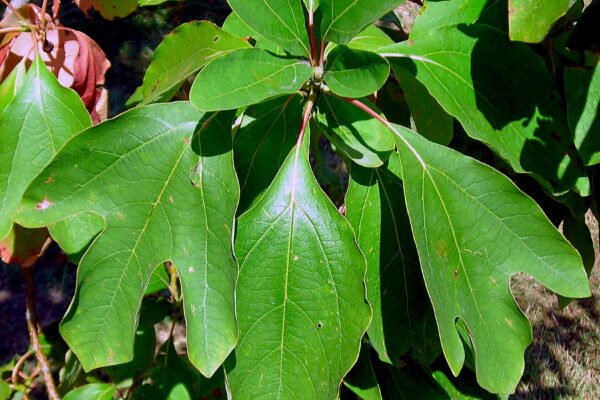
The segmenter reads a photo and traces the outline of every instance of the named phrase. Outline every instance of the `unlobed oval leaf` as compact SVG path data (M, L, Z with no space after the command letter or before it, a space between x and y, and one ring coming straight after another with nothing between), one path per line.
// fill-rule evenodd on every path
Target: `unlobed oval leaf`
M156 50L151 63L146 72L142 86L143 104L147 104L155 101L178 85L185 79L199 70L211 60L237 49L252 47L247 42L221 29L212 23L205 21L194 21L179 26L163 40Z
M213 111L233 109L258 103L264 100L283 95L297 92L312 74L312 70L306 62L298 59L278 57L261 49L254 48L235 51L225 56L216 59L211 62L200 72L193 85L190 96L192 103L201 110L208 111Z
M472 343L478 383L492 393L512 393L520 379L524 368L523 353L532 340L531 326L515 302L510 291L510 279L516 272L528 273L552 290L564 296L577 298L590 296L590 289L580 256L551 223L536 203L522 192L507 178L492 168L446 147L432 143L412 131L398 126L395 130L402 166L402 173L406 203L426 285L433 304L443 350L447 360L454 373L458 374L465 360L465 351L457 327L457 319L463 324Z
M572 137L569 133L561 102L552 78L536 54L526 45L509 41L505 34L487 25L472 24L448 26L433 30L426 35L382 49L381 53L389 58L394 68L402 68L419 80L446 111L460 121L468 135L486 144L507 161L516 172L531 174L550 191L557 194L573 189L583 195L589 194L589 182L578 155L572 150Z
M187 332L188 354L192 363L205 375L212 375L233 348L238 337L235 317L234 288L238 268L232 253L232 226L239 195L231 148L231 125L234 113L221 113L203 116L189 102L154 105L138 108L86 131L69 142L54 161L33 183L24 199L19 218L20 223L31 226L45 226L75 215L93 213L103 218L105 227L82 258L78 272L76 296L61 326L61 333L86 370L130 361L141 300L155 267L170 260L178 270L181 283Z
M387 160L395 146L394 140L387 129L375 119L363 111L340 99L332 96L322 95L318 101L317 120L321 129L335 146L337 151L341 152L358 164L367 167L379 167Z
M371 24L391 10L405 2L405 0L320 0L319 7L322 19L321 26L321 30L322 36L327 40L339 44L346 44L369 25Z
M340 96L354 98L358 98L367 96L375 92L381 88L388 78L390 70L387 60L375 53L369 51L357 50L344 45L338 45L328 54L324 78L325 81L331 91Z
M276 44L281 46L290 53L297 56L304 56L308 57L310 53L310 48L302 1L298 0L228 0L228 3L241 20L253 30Z
M564 74L565 86L565 90L568 106L568 118L570 128L574 135L575 144L586 166L592 165L600 163L600 137L597 136L600 131L600 66L590 70L571 68L566 68Z
M273 398L336 399L341 381L357 359L362 335L366 331L371 315L369 306L366 302L363 281L365 270L365 260L355 241L352 228L322 191L312 173L306 143L292 150L270 188L253 207L239 218L236 246L236 253L240 262L240 273L236 289L240 335L240 340L235 353L235 364L227 370L227 380L232 398L240 399L256 399L268 393Z
M410 350L413 359L426 363L432 362L441 352L432 308L421 275L418 256L412 235L403 195L400 160L397 153L393 153L387 163L382 167L369 169L353 164L351 168L349 188L346 197L346 216L356 233L359 245L363 251L367 260L367 272L366 277L367 297L373 309L373 319L368 330L369 341L382 361L396 365L401 364L401 357Z
M75 92L62 86L44 64L39 56L30 67L18 92L0 116L0 239L5 237L10 231L13 221L13 215L26 189L32 181L54 157L66 141L85 128L91 126L91 119L80 98Z

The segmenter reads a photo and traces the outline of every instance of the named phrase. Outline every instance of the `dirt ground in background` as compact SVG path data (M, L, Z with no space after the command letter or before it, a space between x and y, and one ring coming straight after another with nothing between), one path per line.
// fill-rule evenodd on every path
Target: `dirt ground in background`
M591 275L592 298L575 301L564 309L560 309L556 296L532 278L525 275L520 275L514 278L512 287L515 297L533 325L533 342L525 355L526 366L524 375L512 399L600 399L600 256L598 242L598 222L589 214L587 220L592 232L596 254L596 263Z

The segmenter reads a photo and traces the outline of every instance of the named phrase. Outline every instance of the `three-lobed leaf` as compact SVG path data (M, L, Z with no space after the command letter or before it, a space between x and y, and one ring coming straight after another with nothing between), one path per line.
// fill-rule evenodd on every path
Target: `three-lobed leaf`
M505 34L487 25L474 24L442 27L412 41L402 42L380 50L382 54L388 57L394 68L401 68L418 79L446 111L460 121L468 135L486 144L507 161L516 172L531 174L553 193L563 193L572 189L583 195L589 194L589 182L576 153L570 150L572 141L559 97L552 78L536 54L526 45L509 41Z
M181 282L187 333L188 354L192 363L205 375L211 376L235 346L238 334L235 318L234 286L238 268L232 254L232 226L239 195L231 148L231 125L234 115L230 113L203 115L187 102L147 106L133 110L82 133L68 143L51 164L35 181L24 198L18 222L27 226L46 226L70 217L92 213L103 218L104 228L84 256L79 265L77 294L61 326L61 333L86 370L130 361L141 300L154 270L162 263L171 261L177 269Z
M141 91L143 96L142 104L147 104L155 101L179 86L181 82L196 72L213 59L224 55L234 50L251 47L247 42L221 29L212 23L205 21L182 24L166 37L157 48L145 75Z
M91 125L91 119L78 95L70 89L62 87L53 74L47 69L42 60L38 57L30 67L19 89L0 116L0 239L5 237L12 227L14 214L24 192L32 181L54 157L67 140Z
M279 398L336 399L342 378L357 360L361 339L370 321L371 311L365 300L363 281L365 270L365 259L355 241L353 230L322 191L311 170L306 140L302 146L293 148L270 187L253 207L239 218L236 242L236 254L240 263L240 273L236 290L240 335L240 340L235 353L235 364L227 369L227 380L231 397L239 399L253 399L266 395Z
M589 296L590 290L580 256L551 223L536 203L496 170L446 147L432 143L406 128L396 127L395 131L402 165L402 173L406 203L426 285L433 304L443 350L447 360L454 373L458 374L465 360L465 351L457 327L457 320L464 324L473 347L478 382L483 388L496 393L513 393L524 369L523 353L531 341L531 326L515 302L510 292L510 279L515 273L526 272L554 291L564 296L576 298Z
M279 57L260 48L252 48L235 51L212 61L198 74L191 91L190 99L197 108L204 111L213 111L234 109L250 105L285 94L289 94L297 92L311 76L312 70L307 63L299 59Z

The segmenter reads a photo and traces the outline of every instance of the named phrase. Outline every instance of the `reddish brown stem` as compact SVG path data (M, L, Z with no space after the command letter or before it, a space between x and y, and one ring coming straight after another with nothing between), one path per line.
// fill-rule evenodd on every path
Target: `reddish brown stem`
M392 128L389 122L382 116L367 106L367 105L356 99L352 99L339 96L335 96L359 108L368 114L382 123L382 124L391 129Z
M35 298L35 291L33 275L32 271L36 262L46 251L53 241L49 238L45 243L39 254L27 260L23 263L21 268L24 281L26 312L26 320L31 342L32 349L35 354L40 367L45 384L47 393L50 400L60 400L52 374L50 370L49 364L42 350L38 334L39 326L37 318Z
M61 0L54 0L53 3L52 9L53 11L53 18L56 22L58 20L60 11Z
M314 66L318 65L318 61L316 58L317 55L316 48L314 30L314 13L313 8L311 3L310 9L308 15L308 27L310 44L311 56L311 64L314 68Z
M317 92L311 91L308 98L305 108L299 133L296 145L299 150L302 143L310 118L311 114L315 101Z

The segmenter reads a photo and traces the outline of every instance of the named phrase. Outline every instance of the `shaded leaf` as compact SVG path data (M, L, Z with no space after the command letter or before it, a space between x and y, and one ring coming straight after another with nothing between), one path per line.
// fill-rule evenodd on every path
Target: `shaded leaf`
M340 96L354 98L365 97L375 92L383 86L389 76L390 68L388 62L382 57L369 51L357 50L341 45L335 47L328 55L324 78L325 81L332 92Z
M230 396L237 399L254 399L267 393L280 398L335 399L343 376L348 372L357 359L361 338L370 321L370 309L364 298L365 294L363 283L365 261L355 241L353 230L322 191L312 173L308 157L307 138L305 143L292 149L272 185L252 208L239 218L236 246L236 254L240 262L240 273L236 289L240 337L232 367L226 366Z
M346 198L346 215L357 236L359 244L367 260L367 272L366 276L367 296L373 310L373 319L368 330L369 341L383 362L398 364L402 356L412 348L412 357L430 363L441 351L432 309L422 280L418 258L403 197L400 161L398 155L394 152L386 165L376 169L367 169L354 164L351 169L349 189Z
M447 112L459 120L469 136L486 144L507 161L516 172L531 174L549 190L557 195L572 189L585 196L589 193L589 182L576 153L570 150L572 140L567 128L560 98L554 87L552 78L535 53L525 44L511 42L499 31L489 26L474 24L467 27L463 25L439 28L420 38L391 46L381 50L396 68L402 68L418 79Z
M381 392L371 362L369 351L369 345L365 342L363 342L358 360L352 369L344 379L344 385L359 397L359 399L368 400L383 400Z
M231 150L231 123L234 115L227 113L203 116L188 103L169 103L135 109L86 131L70 141L55 160L30 187L19 218L28 225L43 226L72 216L90 212L103 217L105 227L81 260L79 268L77 295L61 327L61 333L86 370L131 361L139 308L145 289L156 266L171 260L178 270L181 281L188 335L187 340L190 361L206 375L212 375L234 346L237 339L233 293L237 267L232 254L232 225L238 198L238 187Z
M572 2L571 0L555 0L551 1L539 0L508 0L509 31L511 40L521 41L531 43L538 43L543 41L554 23L567 12Z
M589 166L600 162L600 66L597 66L591 70L571 68L566 68L564 74L565 86L565 90L568 106L568 113L569 125L574 135L575 144L585 164Z
M61 85L38 57L30 68L19 91L0 117L0 190L0 238L4 238L10 231L14 213L26 188L52 159L67 140L80 131L91 125L89 116L77 94Z
M440 386L422 367L411 362L402 364L401 367L397 367L379 362L373 361L376 374L383 397L386 400L424 399L433 400L447 400L449 397Z
M194 21L179 26L163 40L156 50L151 63L146 72L142 86L143 104L154 102L180 84L184 80L199 70L211 60L229 53L234 50L251 47L248 43L226 32L210 22L204 21Z
M261 48L270 51L279 55L285 55L285 51L280 46L261 35L255 31L239 18L235 12L231 12L223 24L222 29L245 40L252 38L255 42L255 47Z
M302 2L298 0L228 0L228 3L240 19L250 28L274 43L280 45L291 54L299 56L308 56L310 52L309 42Z
M474 375L468 371L463 372L458 379L450 377L449 374L442 370L435 370L432 375L438 384L439 384L452 400L498 400L499 396L494 396L478 386L474 378L466 375Z
M382 165L391 153L395 146L394 140L387 129L376 120L363 111L344 101L335 97L322 95L319 99L317 119L323 131L335 146L337 151L341 152L358 164L367 167L377 167Z
M452 141L454 130L453 123L453 119L429 93L424 85L420 83L417 79L405 70L401 68L396 68L394 72L404 93L406 101L410 109L411 115L416 131L431 141L444 145L448 145Z
M247 123L242 125L236 133L234 144L236 169L240 180L241 194L239 213L248 209L251 203L257 199L270 185L280 168L283 162L295 144L300 128L302 117L304 98L298 94L274 99L248 108L244 117Z
M45 229L26 229L14 223L8 235L3 238L0 242L0 260L7 264L13 263L22 264L26 261L33 259L40 254L44 244L48 238L48 231Z
M327 40L339 44L346 44L368 26L391 10L403 3L406 0L320 0L320 4L319 9L322 15L321 30L322 36Z
M193 85L190 96L192 103L201 110L212 111L233 109L258 103L264 100L285 94L289 94L297 92L312 74L312 70L307 63L300 60L277 57L261 49L255 48L236 51L212 61L200 72Z
M406 203L426 285L433 304L444 354L454 374L459 374L465 359L465 351L456 326L457 318L463 322L473 345L478 384L494 393L513 393L524 369L523 354L532 339L531 326L513 299L509 287L511 276L518 272L526 272L554 291L565 296L577 298L590 296L590 289L580 256L556 229L533 200L520 191L510 180L492 168L446 147L432 143L405 128L397 127L395 131L402 164L402 173Z

